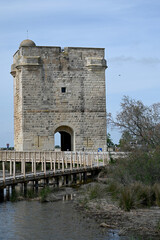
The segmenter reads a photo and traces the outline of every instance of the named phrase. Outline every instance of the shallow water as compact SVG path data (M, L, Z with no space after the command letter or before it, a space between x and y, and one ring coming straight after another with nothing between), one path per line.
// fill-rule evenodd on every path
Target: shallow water
M104 231L99 227L93 219L88 219L86 218L74 208L72 201L63 201L48 203L42 203L35 201L21 201L13 203L11 202L6 202L0 203L0 239L3 240L30 240L34 239L41 240L52 240L50 239L59 240L118 240L127 239L118 236L115 230L110 232Z

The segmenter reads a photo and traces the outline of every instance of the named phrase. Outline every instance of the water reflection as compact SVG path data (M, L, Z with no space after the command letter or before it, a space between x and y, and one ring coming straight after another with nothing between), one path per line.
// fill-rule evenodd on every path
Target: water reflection
M111 240L127 239L122 237L120 238L114 231L114 235L111 231L108 236L107 232L102 232L102 229L99 229L96 223L92 220L86 218L75 210L71 201L62 201L50 203L41 203L33 201L22 201L17 203L5 202L0 204L0 239L3 240L9 239L24 240L30 240L34 239L43 240L43 239L50 240L52 239L57 240Z

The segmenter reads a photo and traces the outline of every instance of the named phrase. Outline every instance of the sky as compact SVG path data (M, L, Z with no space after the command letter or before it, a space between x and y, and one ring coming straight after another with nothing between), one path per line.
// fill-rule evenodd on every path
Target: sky
M141 101L148 106L154 103L160 102L160 0L93 0L81 0L77 1L73 0L24 0L0 0L0 99L0 147L5 147L7 143L14 146L13 107L13 78L10 74L10 69L13 59L13 55L18 49L21 41L28 38L34 41L38 46L83 47L94 47L105 48L105 56L108 67L106 71L106 90L107 112L111 112L115 116L120 110L120 104L124 95L126 95L134 99ZM114 142L118 143L120 136L120 132L116 129L113 130L108 127L108 129Z

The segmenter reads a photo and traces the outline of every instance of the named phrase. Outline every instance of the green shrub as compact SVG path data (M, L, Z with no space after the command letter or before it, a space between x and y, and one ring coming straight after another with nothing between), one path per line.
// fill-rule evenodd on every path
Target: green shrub
M155 193L153 187L144 185L144 184L138 182L134 182L136 183L124 187L121 192L120 194L120 198L119 203L120 207L127 211L134 208L141 207L146 206L144 207L149 207L155 204Z
M159 175L160 169L160 148L157 148L157 149L150 152L144 152L141 150L137 149L133 152L129 154L126 158L122 158L117 159L114 163L110 164L108 168L108 177L113 179L118 182L123 184L124 185L130 184L136 181L137 182L141 182L145 184L152 185L157 182L160 182L160 173Z
M46 199L51 192L51 189L48 187L43 188L39 193L40 199L41 202L45 202L46 200Z
M135 194L136 199L140 206L145 206L149 207L153 205L155 201L155 194L153 188L150 186L145 185L139 182L135 182L135 183L131 185L132 190L136 193Z

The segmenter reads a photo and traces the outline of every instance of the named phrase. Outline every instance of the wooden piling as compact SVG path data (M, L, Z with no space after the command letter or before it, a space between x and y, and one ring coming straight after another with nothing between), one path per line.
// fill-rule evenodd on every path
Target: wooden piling
M68 180L68 175L66 175L66 184L67 186L69 181Z
M27 194L27 182L24 182L24 195L26 198Z
M3 201L4 199L4 189L2 188L0 188L0 201Z

